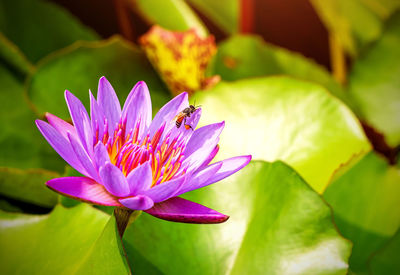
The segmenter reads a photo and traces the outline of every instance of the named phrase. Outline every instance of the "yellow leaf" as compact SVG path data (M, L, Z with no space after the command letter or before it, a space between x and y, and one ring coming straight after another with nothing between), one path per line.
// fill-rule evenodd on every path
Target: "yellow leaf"
M154 26L146 34L141 37L139 41L147 56L150 61L168 87L172 94L176 95L184 91L190 94L197 90L206 88L215 85L219 80L219 76L214 76L207 78L205 76L205 71L209 62L217 50L213 36L209 36L205 38L200 38L195 29L187 30L189 31L179 32L166 30L158 26Z

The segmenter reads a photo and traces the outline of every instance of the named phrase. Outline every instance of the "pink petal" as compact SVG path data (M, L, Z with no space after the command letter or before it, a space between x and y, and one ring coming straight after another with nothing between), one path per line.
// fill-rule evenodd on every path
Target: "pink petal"
M199 167L198 170L200 170L206 167L214 158L217 154L219 150L219 146L217 145L216 145L213 150L210 154Z
M68 138L67 134L69 133L75 135L77 135L76 131L74 127L74 126L67 122L50 113L46 113L45 115L47 120L51 126L52 125L65 139L69 139Z
M149 189L142 192L141 191L141 195L145 195L149 197L156 203L166 200L174 196L178 192L185 182L186 178L186 175L157 185Z
M141 165L132 170L127 177L127 181L130 189L130 191L129 195L136 195L145 190L149 189L151 185L152 181L152 169L149 160Z
M116 196L120 197L124 197L129 195L129 187L125 177L121 170L109 162L107 162L102 168L101 166L99 173L101 178L101 182L103 185L107 190L107 191Z
M72 135L68 133L68 138L72 148L75 154L81 163L84 168L87 172L85 175L89 176L95 180L98 181L100 180L97 170L95 168L94 164L91 159L87 152L84 150L80 142Z
M113 88L106 78L104 76L100 78L98 86L97 100L98 104L103 112L108 121L108 125L109 125L108 129L110 136L114 132L114 128L119 121L121 116L121 107L117 96Z
M145 212L158 218L170 221L185 223L210 224L221 223L226 221L230 217L214 210L188 200L183 199L178 197L175 197L161 203L155 204L153 208L145 211Z
M40 120L36 120L35 122L39 130L48 142L63 159L74 168L82 174L89 175L88 173L82 165L80 161L73 150L71 145L68 140L63 137L64 136L49 124L45 122Z
M211 165L200 171L195 173L190 179L188 179L184 186L183 186L175 196L178 196L184 193L197 189L204 187L209 179L215 175L220 169L223 164L220 162L221 163L216 163Z
M105 146L102 142L99 141L96 145L94 149L94 158L97 170L99 171L100 167L103 167L107 162L111 162L109 155Z
M110 206L122 206L115 197L108 193L102 185L89 178L85 177L65 177L63 178L58 178L50 180L46 183L49 188L61 194L75 199L94 204Z
M145 210L149 209L153 207L154 203L151 198L141 195L137 195L137 196L129 198L119 199L119 202L126 207L131 209L134 210Z
M196 170L210 155L219 142L219 137L224 127L225 123L221 122L204 126L196 130L195 131L188 142L185 149L184 154L187 157L184 161L183 166L189 163L191 168L192 169Z
M250 161L251 161L252 157L251 155L248 155L244 156L239 156L228 159L218 162L212 165L215 165L219 163L223 163L221 167L216 174L211 177L204 183L200 186L203 187L212 184L221 180L235 173L246 166Z
M92 130L87 112L85 108L79 99L73 95L73 94L66 90L65 93L65 97L71 117L80 140L86 151L90 154L93 149L93 135Z
M97 138L100 139L103 137L104 133L104 121L105 117L102 111L94 97L90 90L89 89L90 105L90 112L91 122L93 133L95 136L97 131Z
M141 137L145 131L150 125L152 117L152 108L150 94L147 86L145 82L140 81L133 88L128 96L123 108L122 113L122 117L126 119L126 128L128 132L135 127L136 123L140 120L139 136Z

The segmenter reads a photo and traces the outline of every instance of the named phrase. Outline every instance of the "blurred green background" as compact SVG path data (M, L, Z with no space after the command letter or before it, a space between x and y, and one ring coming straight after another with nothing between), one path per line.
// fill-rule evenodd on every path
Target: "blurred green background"
M396 0L116 0L87 1L0 0L0 273L5 274L380 274L400 274L400 167L399 163L400 121L400 1ZM176 94L185 90L185 81L177 90L166 84L160 63L154 62L140 39L155 24L169 31L196 30L200 40L214 37L216 52L205 68L199 69L197 46L183 48L183 60L188 60L199 82L190 99L203 107L201 125L226 120L226 126L221 137L218 159L252 153L253 161L242 171L215 185L191 192L183 196L231 216L226 223L215 225L178 224L156 219L144 213L129 227L121 241L110 208L89 206L60 196L44 187L47 180L74 173L47 143L36 128L34 120L49 112L69 120L63 94L65 89L71 90L88 107L88 89L95 93L99 77L104 75L112 83L122 103L137 81L144 80L150 88L154 113ZM184 70L181 63L166 63L173 74L191 77L191 70ZM159 51L157 57L162 60L170 53Z

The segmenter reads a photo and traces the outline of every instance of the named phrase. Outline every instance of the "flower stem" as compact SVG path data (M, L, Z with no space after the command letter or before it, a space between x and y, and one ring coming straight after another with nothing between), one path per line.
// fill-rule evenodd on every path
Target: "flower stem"
M121 240L123 235L125 231L125 230L129 223L130 217L134 210L129 209L127 208L117 207L114 209L114 213L116 220L118 231L121 238Z

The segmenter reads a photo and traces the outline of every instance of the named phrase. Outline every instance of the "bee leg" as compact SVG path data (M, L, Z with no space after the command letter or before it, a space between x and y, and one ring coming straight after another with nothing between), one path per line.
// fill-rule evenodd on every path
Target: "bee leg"
M186 123L186 116L184 119L184 125L187 130L190 129L193 131L193 129L191 125L187 124Z

